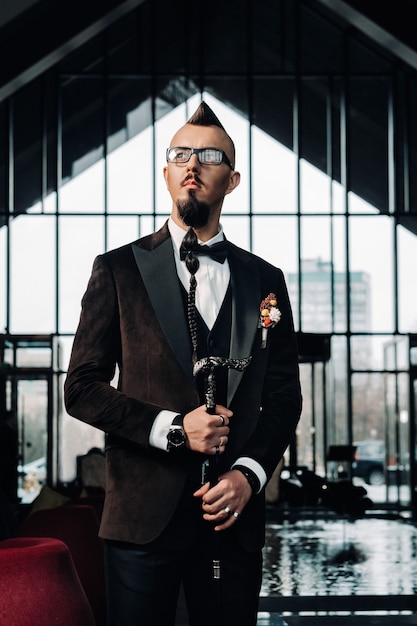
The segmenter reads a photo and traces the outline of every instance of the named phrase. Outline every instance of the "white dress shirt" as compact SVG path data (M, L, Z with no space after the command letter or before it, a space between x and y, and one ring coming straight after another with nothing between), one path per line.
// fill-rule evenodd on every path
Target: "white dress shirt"
M197 283L196 292L196 307L200 313L208 327L211 330L218 315L227 290L230 278L230 271L227 257L223 264L218 262L206 255L199 255L198 258L200 266L195 275ZM180 260L180 247L186 231L181 228L170 218L168 222L168 226L172 239L174 250L174 256L178 275L188 294L190 279L190 273L187 268L185 262ZM220 224L220 230L214 237L207 241L203 242L198 239L198 243L210 246L224 240L224 234Z
M213 326L218 315L227 290L230 279L230 268L227 260L222 264L205 255L199 255L198 259L200 264L195 276L197 281L196 294L196 307L210 330ZM168 225L173 245L175 262L178 276L187 292L189 291L190 274L186 266L185 261L181 261L179 252L182 241L186 233L169 217ZM167 451L167 434L177 413L167 410L162 410L155 420L150 435L150 445ZM244 465L256 473L259 479L262 488L266 482L267 477L262 467L255 460L243 456L234 463ZM209 240L204 242L198 240L199 244L211 245L223 241L224 237L223 229L220 224L219 233Z

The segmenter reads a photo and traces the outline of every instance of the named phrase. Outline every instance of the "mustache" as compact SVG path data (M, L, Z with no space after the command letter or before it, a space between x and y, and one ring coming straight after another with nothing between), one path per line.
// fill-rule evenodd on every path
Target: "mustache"
M203 184L203 182L199 177L199 176L193 174L189 174L183 179L181 184L184 185L187 181L191 180L195 180L198 184Z

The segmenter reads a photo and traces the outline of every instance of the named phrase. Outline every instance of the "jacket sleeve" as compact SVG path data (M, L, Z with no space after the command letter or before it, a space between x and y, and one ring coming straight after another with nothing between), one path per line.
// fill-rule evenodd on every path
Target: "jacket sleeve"
M104 255L96 258L87 288L82 300L82 308L78 327L73 344L68 371L64 386L64 400L66 409L69 414L108 433L112 433L127 440L147 447L151 428L156 416L163 408L126 395L110 385L121 357L120 316L117 291L112 270Z

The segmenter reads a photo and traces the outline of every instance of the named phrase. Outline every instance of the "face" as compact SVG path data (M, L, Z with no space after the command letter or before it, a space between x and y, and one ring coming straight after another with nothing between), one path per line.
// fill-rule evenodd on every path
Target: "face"
M233 171L225 162L218 165L205 165L200 163L196 154L193 154L188 162L183 164L168 163L164 170L164 175L168 190L173 200L173 217L178 216L178 206L189 201L192 196L198 202L206 204L213 219L219 219L224 196L231 192L239 184L240 178L239 172ZM223 150L230 159L232 159L230 141L222 129L214 126L209 127L187 124L174 135L169 147L207 148L211 147Z

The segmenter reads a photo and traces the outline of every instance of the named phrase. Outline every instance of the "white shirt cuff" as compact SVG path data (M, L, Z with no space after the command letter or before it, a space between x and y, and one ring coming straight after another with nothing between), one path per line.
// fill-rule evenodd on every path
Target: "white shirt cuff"
M246 467L254 472L258 478L260 484L260 488L258 492L259 493L265 485L267 481L267 477L265 472L261 465L256 461L248 457L239 457L232 466L232 470L235 465L242 465Z
M162 410L156 418L152 427L149 439L149 444L153 447L163 450L167 451L167 435L169 431L173 420L179 413L167 410Z

